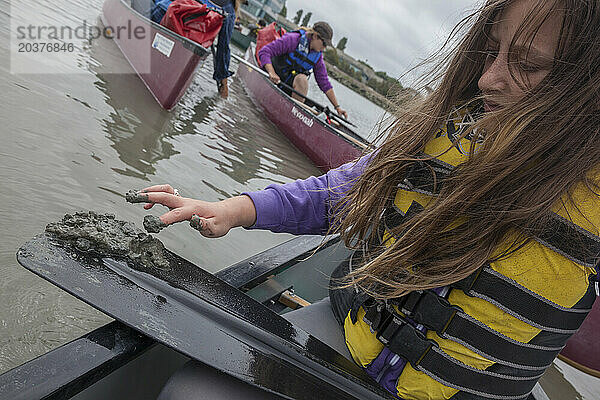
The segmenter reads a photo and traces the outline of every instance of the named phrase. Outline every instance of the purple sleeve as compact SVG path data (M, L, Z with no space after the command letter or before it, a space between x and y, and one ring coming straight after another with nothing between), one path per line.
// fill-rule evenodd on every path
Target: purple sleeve
M261 191L242 193L252 198L257 214L256 223L249 229L266 229L276 232L285 232L295 234L326 234L334 217L332 213L334 207L364 170L370 156L368 155L355 162L347 163L318 177L312 177L281 185L273 184Z
M277 56L290 53L296 49L300 40L300 34L295 32L287 33L280 38L274 41L269 43L260 49L258 53L259 59L262 66L272 63L271 58Z
M333 87L332 86L328 78L326 66L324 62L323 56L322 54L317 62L314 67L314 73L315 79L319 87L324 93Z

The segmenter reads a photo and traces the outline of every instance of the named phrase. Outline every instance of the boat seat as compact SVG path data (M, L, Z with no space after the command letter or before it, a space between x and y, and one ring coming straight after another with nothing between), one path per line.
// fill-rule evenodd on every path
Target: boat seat
M342 329L335 318L331 306L329 297L314 303L307 307L300 308L282 315L285 319L309 333L334 349L352 362L352 358L346 344Z
M233 399L256 400L279 400L284 398L268 392L267 392L217 370L198 361L192 360L187 363L173 374L163 388L157 399L162 400L226 400Z
M219 371L205 365L200 362L194 360L187 363L170 377L159 395L158 400L235 399L282 399L282 397L266 392ZM283 314L284 318L295 325L300 327L351 360L350 354L346 346L343 334L340 327L333 314L330 303L329 297L305 307Z

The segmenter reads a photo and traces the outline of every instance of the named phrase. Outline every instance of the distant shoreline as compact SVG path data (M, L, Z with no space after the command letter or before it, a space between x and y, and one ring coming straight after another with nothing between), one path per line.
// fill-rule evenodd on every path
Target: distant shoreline
M326 63L327 71L329 76L368 100L387 111L394 110L394 104L391 100L380 94L367 85L362 82L360 82L339 69L335 66L327 62Z

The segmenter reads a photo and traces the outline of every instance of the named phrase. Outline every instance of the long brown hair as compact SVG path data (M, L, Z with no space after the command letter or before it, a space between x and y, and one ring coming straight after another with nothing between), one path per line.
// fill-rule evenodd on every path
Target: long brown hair
M393 230L397 238L393 245L372 247L364 264L346 278L377 298L393 298L414 290L443 286L464 278L487 262L507 256L543 228L552 208L578 183L584 182L590 190L598 191L597 183L590 178L590 170L600 164L600 0L537 0L532 13L526 17L512 40L510 55L516 43L531 43L536 32L551 13L560 10L563 16L560 37L552 69L540 84L527 90L523 99L496 112L486 114L462 135L470 134L483 141L477 152L471 151L467 161L456 168L444 184L438 196L418 215ZM389 205L405 172L415 161L426 157L418 155L455 105L472 106L482 102L477 83L483 71L489 32L494 21L514 0L487 1L482 9L466 18L453 33L460 32L460 27L471 26L450 53L449 63L442 61L433 68L443 72L433 77L436 88L426 97L400 114L385 132L385 141L373 155L365 171L339 204L337 226L348 246L363 246L377 241L377 230L384 208ZM456 224L457 215L464 219L464 223ZM511 65L511 75L519 74Z

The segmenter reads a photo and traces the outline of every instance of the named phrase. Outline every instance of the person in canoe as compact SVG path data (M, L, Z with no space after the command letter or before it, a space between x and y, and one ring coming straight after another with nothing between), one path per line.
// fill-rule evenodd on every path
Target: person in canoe
M321 234L337 232L357 251L334 272L329 298L284 316L352 359L392 395L402 399L524 399L590 310L599 278L600 237L600 3L596 0L489 0L467 20L471 24L449 55L434 66L432 74L439 77L432 93L405 110L384 132L385 140L375 151L321 176L278 185L214 203L175 196L170 185L147 187L149 202L166 205L171 210L159 218L167 225L191 219L205 237L220 237L236 226L297 234ZM190 385L202 385L202 379L187 378Z
M325 22L316 22L312 28L301 28L297 31L287 33L278 39L266 45L259 50L258 57L262 66L269 74L271 81L277 84L281 81L292 87L298 92L305 96L308 92L308 78L313 71L318 86L325 94L339 115L347 118L347 113L340 105L336 97L333 87L329 81L327 71L323 57L323 52L327 46L331 46L333 31L330 25ZM304 102L304 97L290 91L291 96L299 101Z
M258 20L256 24L249 25L248 27L250 30L250 35L254 38L258 37L257 36L258 31L266 27L267 25L266 21L262 18Z

